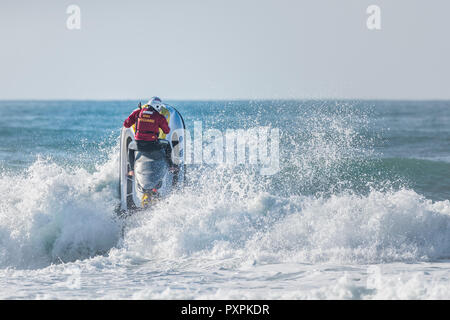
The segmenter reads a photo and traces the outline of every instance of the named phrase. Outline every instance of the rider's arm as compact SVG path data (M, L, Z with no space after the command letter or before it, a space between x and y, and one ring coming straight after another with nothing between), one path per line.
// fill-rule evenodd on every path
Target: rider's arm
M131 113L129 117L125 120L123 126L127 128L131 127L136 121L138 115L140 111L140 109L137 109Z

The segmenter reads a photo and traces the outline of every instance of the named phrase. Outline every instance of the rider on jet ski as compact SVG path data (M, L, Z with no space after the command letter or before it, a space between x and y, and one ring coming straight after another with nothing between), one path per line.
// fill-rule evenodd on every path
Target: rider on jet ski
M160 129L166 134L170 133L170 129L167 121L165 117L159 113L164 105L159 97L154 97L145 105L142 108L134 110L124 122L124 127L128 128L135 124L136 124L136 129L135 138L138 150L144 150L148 151L155 150L161 150L161 147L158 141L159 129ZM130 148L129 151L129 156L130 170L128 174L130 176L134 176L135 151Z

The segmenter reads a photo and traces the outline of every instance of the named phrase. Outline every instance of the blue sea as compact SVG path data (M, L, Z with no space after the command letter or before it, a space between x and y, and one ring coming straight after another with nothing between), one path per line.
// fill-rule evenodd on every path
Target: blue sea
M137 106L137 101L0 101L0 299L450 299L450 101L265 100L259 101L166 101L181 113L192 136L195 122L201 122L204 130L250 129L260 127L279 128L279 169L274 175L262 175L252 167L203 164L187 165L186 186L149 208L124 219L118 217L119 136L123 121Z

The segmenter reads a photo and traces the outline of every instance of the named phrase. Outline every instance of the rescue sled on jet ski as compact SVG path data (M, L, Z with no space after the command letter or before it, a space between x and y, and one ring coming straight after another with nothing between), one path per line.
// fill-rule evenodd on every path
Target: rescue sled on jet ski
M173 107L165 104L159 112L167 119L171 131L166 135L160 129L158 139L163 152L156 153L150 150L137 150L135 135L136 126L134 125L129 128L122 127L120 139L120 161L119 178L120 200L120 210L123 211L146 208L158 200L166 196L184 184L185 180L186 167L185 162L185 123L180 113ZM130 148L135 150L134 176L128 176L130 166L128 154Z

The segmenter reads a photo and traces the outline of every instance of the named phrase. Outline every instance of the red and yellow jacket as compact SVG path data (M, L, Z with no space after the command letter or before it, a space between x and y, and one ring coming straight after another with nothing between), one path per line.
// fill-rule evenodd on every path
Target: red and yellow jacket
M167 135L170 131L166 118L162 115L156 111L151 108L147 108L143 107L142 109L137 109L133 111L130 115L124 122L124 127L128 128L136 123L136 129L135 140L153 141L157 141L159 134L159 128Z

